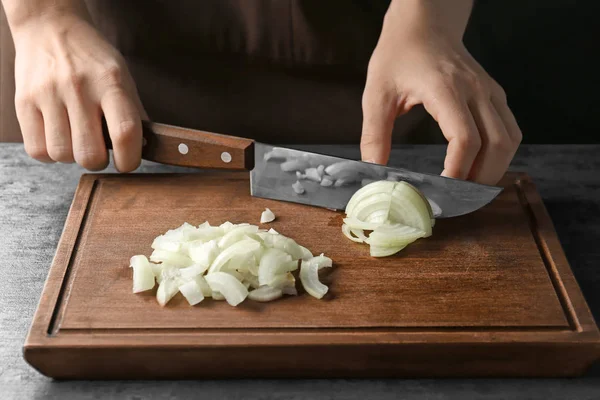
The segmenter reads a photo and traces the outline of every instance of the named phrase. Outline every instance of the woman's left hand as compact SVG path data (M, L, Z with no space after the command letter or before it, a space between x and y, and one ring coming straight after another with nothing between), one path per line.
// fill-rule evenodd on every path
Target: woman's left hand
M396 117L407 112L416 104L423 104L425 108L439 124L443 134L449 142L442 175L455 178L472 180L480 183L494 185L499 181L507 169L522 139L522 134L513 114L508 106L505 91L486 72L469 53L460 40L452 39L452 35L434 27L422 26L415 28L390 23L386 20L380 38L370 60L365 88L362 101L363 119L361 146L362 160L382 164L387 163L390 153L392 128Z

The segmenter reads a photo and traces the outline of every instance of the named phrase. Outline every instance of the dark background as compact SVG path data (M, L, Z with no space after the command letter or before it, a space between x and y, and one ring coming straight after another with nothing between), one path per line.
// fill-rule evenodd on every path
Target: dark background
M597 61L600 50L600 2L593 0L478 0L475 5L465 37L465 43L474 56L484 67L506 90L510 105L522 129L525 143L600 143L600 132L597 121L600 105L599 65Z

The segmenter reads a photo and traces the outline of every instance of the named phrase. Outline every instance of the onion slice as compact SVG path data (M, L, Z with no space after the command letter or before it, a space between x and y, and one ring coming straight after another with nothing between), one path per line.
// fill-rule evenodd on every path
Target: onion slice
M191 306L195 305L199 303L204 299L204 295L202 290L198 284L195 280L192 280L187 282L180 286L179 285L179 290L186 299Z
M342 226L342 233L351 240L357 242L364 242L370 245L370 254L374 257L382 257L394 254L417 239L430 236L432 232L433 216L431 207L427 199L418 189L404 181L386 180L369 183L355 192L346 207L346 217ZM364 230L372 231L368 237L364 234Z
M281 289L269 287L270 286L262 286L257 289L250 291L248 295L249 299L260 302L269 302L277 299L282 297L283 293Z
M260 222L261 224L268 223L269 223L275 220L275 214L268 208L266 208L265 211L263 211L261 215Z
M300 278L304 288L311 296L320 299L328 292L328 287L319 281L318 270L324 267L331 267L332 263L330 259L322 255L306 261L302 261L300 269Z
M137 293L152 289L155 285L155 276L151 266L146 256L142 255L135 255L130 260L130 265L133 269L133 293Z
M242 302L248 295L248 291L244 285L237 279L233 276L224 272L215 272L207 275L205 279L213 291L217 291L223 295L228 303L232 306L236 306Z

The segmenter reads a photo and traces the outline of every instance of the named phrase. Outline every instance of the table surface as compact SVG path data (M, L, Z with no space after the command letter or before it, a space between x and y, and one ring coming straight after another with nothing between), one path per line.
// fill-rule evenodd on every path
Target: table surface
M21 349L47 275L79 177L84 171L76 165L42 164L28 158L19 144L0 144L0 347L0 399L110 399L196 398L219 399L329 399L333 398L358 399L393 399L397 398L462 399L472 398L491 399L600 399L600 365L593 366L585 377L573 379L509 379L400 380L391 379L369 380L278 380L182 381L76 381L56 382L41 375L26 364L22 357ZM596 320L600 321L600 249L600 145L523 145L511 165L511 170L527 172L534 180L554 223L568 259ZM404 146L393 150L390 164L424 172L440 173L445 146ZM359 153L357 146L303 146L304 149L358 159ZM144 162L137 172L184 172L193 170ZM107 172L115 172L110 166Z

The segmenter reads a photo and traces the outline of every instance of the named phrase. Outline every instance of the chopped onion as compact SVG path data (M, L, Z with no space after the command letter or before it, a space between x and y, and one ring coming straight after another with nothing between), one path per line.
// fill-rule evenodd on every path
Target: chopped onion
M303 246L299 245L299 247L302 253L301 258L303 260L307 260L313 258L314 256L310 250Z
M233 276L224 272L215 272L207 274L205 279L213 291L217 291L223 295L228 303L233 306L236 306L242 302L248 295L248 291L244 285L237 279Z
M296 181L293 185L292 183L292 187L295 193L299 194L303 194L305 191L304 186L298 181Z
M192 242L188 248L188 252L190 257L194 263L202 265L210 266L214 260L220 252L220 248L219 247L216 239L214 239L204 243L200 242Z
M291 286L295 287L295 279L291 272L288 272L284 274L279 274L275 276L274 276L273 280L267 285L269 286L282 289L285 287L289 287Z
M266 208L265 211L263 211L261 215L260 222L261 224L268 223L269 223L275 220L275 214L268 208Z
M302 261L300 269L300 278L304 288L311 296L320 299L327 293L328 287L319 281L318 272L320 268L332 266L331 260L321 255L307 261Z
M159 250L163 250L171 252L178 252L181 248L181 243L163 235L162 235L155 238L151 246L154 249Z
M211 265L209 269L209 273L213 273L219 271L229 260L238 255L253 252L260 249L261 244L255 240L251 239L244 239L228 247L219 254L215 259Z
M279 249L273 248L269 248L264 253L260 261L258 272L259 285L267 285L272 282L276 275L284 273L289 271L287 263L293 259L290 255Z
M267 302L275 300L282 297L283 293L281 289L269 287L270 286L262 286L257 289L253 290L248 294L248 298L255 301L262 302Z
M225 296L220 293L221 292L216 291L212 291L212 295L211 295L213 300L222 301L226 300Z
M333 185L334 183L334 182L330 177L326 176L324 177L323 177L320 184L324 187L329 187Z
M182 267L185 267L193 264L192 259L185 255L179 253L171 252L163 250L154 250L149 259L154 262L166 262L170 264Z
M163 279L159 285L156 296L158 302L161 306L165 306L178 292L179 288L182 284L181 280L178 278L174 278L170 279Z
M323 255L316 257L305 247L272 229L261 229L257 226L246 223L235 224L230 222L225 222L218 226L213 226L207 221L195 227L187 222L155 238L152 243L151 263L144 255L131 257L130 264L134 270L133 288L134 292L152 289L157 282L156 300L163 307L180 291L190 305L199 304L204 298L211 297L215 300L227 300L230 305L237 305L247 297L261 301L269 301L280 297L284 294L297 295L296 280L292 272L298 269L299 261L318 269L325 266L331 266L331 260ZM325 169L321 167L313 167L315 173L322 174ZM318 293L322 288L318 287L312 293ZM251 297L248 293L249 288L253 289ZM384 229L381 234L388 234Z
M148 290L152 289L155 285L155 276L148 260L145 255L135 255L130 260L130 265L133 269L133 293L137 293Z
M239 226L233 228L220 239L218 243L218 247L222 249L226 248L239 241L247 235L249 234L258 232L259 227L252 225L245 225Z
M192 280L187 282L180 286L179 285L179 290L186 299L190 305L194 305L199 303L204 299L204 295L200 287L195 280Z
M385 175L385 171L374 170L372 167L353 161L348 160L332 164L325 168L325 172L328 175L333 177L338 180L341 179L348 183L357 181L361 175L375 179L382 179Z
M305 175L306 179L311 180L317 182L321 182L322 178L317 169L317 168L312 167L314 168L307 168L305 172Z
M183 268L180 269L180 273L182 278L187 279L192 279L199 275L200 275L207 271L209 266L208 264L192 264L191 266Z
M321 164L322 165L318 165L317 170L317 172L320 178L323 178L325 173L324 170L325 170L325 166Z

